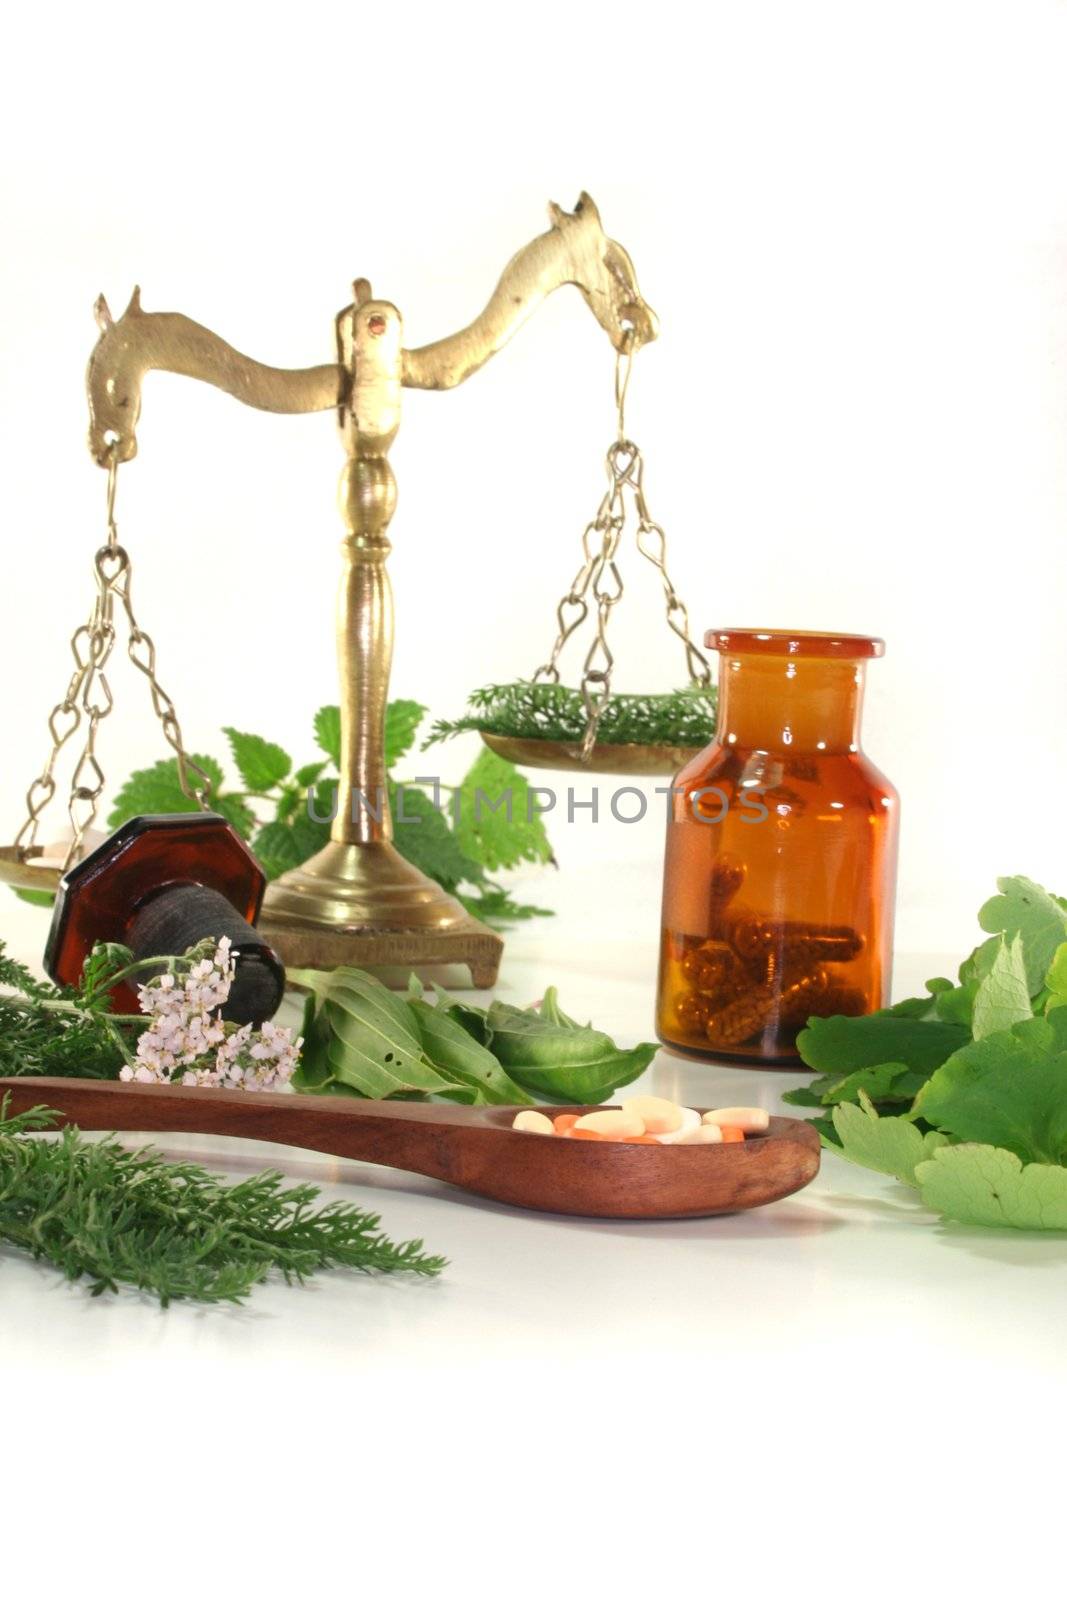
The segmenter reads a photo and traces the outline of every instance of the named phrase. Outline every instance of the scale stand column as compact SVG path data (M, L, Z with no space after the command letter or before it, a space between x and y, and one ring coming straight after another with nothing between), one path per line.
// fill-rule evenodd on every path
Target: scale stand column
M595 202L583 191L572 214L551 203L550 227L513 255L480 315L456 333L415 349L401 349L401 320L394 305L372 300L369 283L356 283L353 303L337 318L337 359L310 367L284 370L255 361L181 313L144 311L136 289L123 316L114 320L102 296L96 307L100 335L87 371L91 454L110 473L136 456L142 382L149 371L168 371L209 383L252 407L281 415L338 410L348 459L342 479L341 507L346 526L338 638L341 684L341 779L330 843L302 867L286 874L268 890L263 925L280 954L292 965L399 967L457 963L469 966L476 987L493 985L504 942L404 859L393 844L383 742L392 635L392 602L385 566L396 485L386 456L399 425L401 388L444 391L460 385L499 352L549 295L565 285L576 285L617 352L630 351L656 337L656 317L641 295L632 262L620 243L605 234ZM0 879L27 888L55 891L60 870L36 864L39 816L56 792L52 765L74 728L64 725L71 688L49 722L52 746L44 768L27 793L27 819L13 845L0 848ZM151 645L130 616L132 659L149 676L167 740L187 766L172 702L161 694L150 660L137 657ZM82 797L76 770L71 799ZM114 596L128 609L128 599L115 587Z
M269 886L259 925L287 965L386 967L454 963L468 966L475 987L490 987L496 980L504 940L468 914L461 904L405 860L394 845L384 748L384 731L393 636L393 600L386 562L391 547L387 532L396 505L396 482L387 454L399 427L402 380L402 324L395 306L371 299L369 283L356 283L354 304L338 317L338 346L343 381L339 417L348 457L340 479L339 502L346 529L337 616L341 724L340 777L330 842L316 855Z

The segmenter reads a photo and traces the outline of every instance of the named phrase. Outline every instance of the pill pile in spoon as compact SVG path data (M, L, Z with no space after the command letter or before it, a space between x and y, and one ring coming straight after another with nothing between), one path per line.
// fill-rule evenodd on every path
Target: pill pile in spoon
M688 1145L742 1142L746 1135L766 1132L770 1115L759 1107L730 1107L701 1113L664 1098L645 1095L624 1100L621 1107L594 1111L585 1114L563 1113L551 1117L540 1110L522 1110L515 1116L512 1126L515 1131L583 1140L647 1144L673 1144Z

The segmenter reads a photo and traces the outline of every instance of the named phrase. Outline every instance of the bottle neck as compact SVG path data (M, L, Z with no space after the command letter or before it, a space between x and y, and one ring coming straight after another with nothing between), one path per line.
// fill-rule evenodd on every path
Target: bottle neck
M720 656L718 738L723 745L785 752L847 753L859 749L865 661L724 653Z

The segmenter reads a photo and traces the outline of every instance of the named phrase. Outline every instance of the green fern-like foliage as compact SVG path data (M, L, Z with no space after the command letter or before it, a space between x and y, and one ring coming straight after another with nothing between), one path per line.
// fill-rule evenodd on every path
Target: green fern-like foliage
M9 1114L9 1097L0 1098L0 1246L13 1246L55 1266L71 1281L83 1280L94 1295L126 1285L158 1299L164 1307L177 1298L209 1303L240 1302L270 1275L295 1284L327 1268L437 1275L445 1265L443 1258L426 1254L419 1239L397 1244L380 1231L379 1216L337 1201L318 1206L319 1192L312 1184L286 1185L278 1172L258 1172L231 1186L197 1164L173 1161L150 1149L126 1150L113 1136L90 1142L75 1126L64 1127L54 1139L33 1136L53 1131L58 1115L42 1105L15 1117Z
M524 681L476 689L470 696L466 713L454 721L437 721L432 728L427 746L467 731L487 732L502 736L569 742L582 740L588 718L580 691L563 685ZM715 727L716 691L712 685L695 684L660 695L612 694L599 723L598 740L601 744L675 745L700 749L713 738Z

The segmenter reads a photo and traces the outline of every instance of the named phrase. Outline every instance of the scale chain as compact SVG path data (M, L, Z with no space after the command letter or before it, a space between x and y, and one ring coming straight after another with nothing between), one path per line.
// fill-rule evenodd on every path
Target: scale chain
M644 460L639 449L625 432L625 403L633 358L632 338L617 355L615 381L618 432L605 457L609 486L595 519L588 524L582 537L585 561L557 607L558 632L549 659L534 672L532 681L560 682L558 663L563 647L589 614L588 592L591 586L597 612L596 635L584 662L581 692L587 719L581 751L583 761L589 759L595 745L600 720L610 698L614 658L605 637L612 608L623 598L624 586L615 558L626 521L626 490L631 491L637 520L636 541L639 551L659 572L665 593L668 625L684 645L689 681L706 686L711 682L710 664L690 635L687 608L672 584L666 565L666 534L649 513L643 487ZM614 590L604 589L602 582L605 571L611 574ZM600 535L600 549L593 554L591 547L593 535Z
M41 816L55 793L55 765L60 752L86 720L88 724L85 739L72 776L67 809L73 835L61 870L64 874L80 856L85 834L93 826L106 781L95 751L98 725L113 709L113 697L105 670L115 642L114 607L116 598L121 604L129 627L128 654L132 663L149 681L153 707L166 740L175 753L181 790L203 810L210 810L211 776L185 751L174 704L156 677L156 648L151 638L138 624L130 596L132 565L127 550L119 543L114 511L118 464L114 451L108 461L107 510L107 542L95 553L94 564L97 592L89 621L75 630L70 642L76 665L65 695L47 719L53 744L41 772L26 792L27 815L13 846L23 861L42 854L37 838Z

